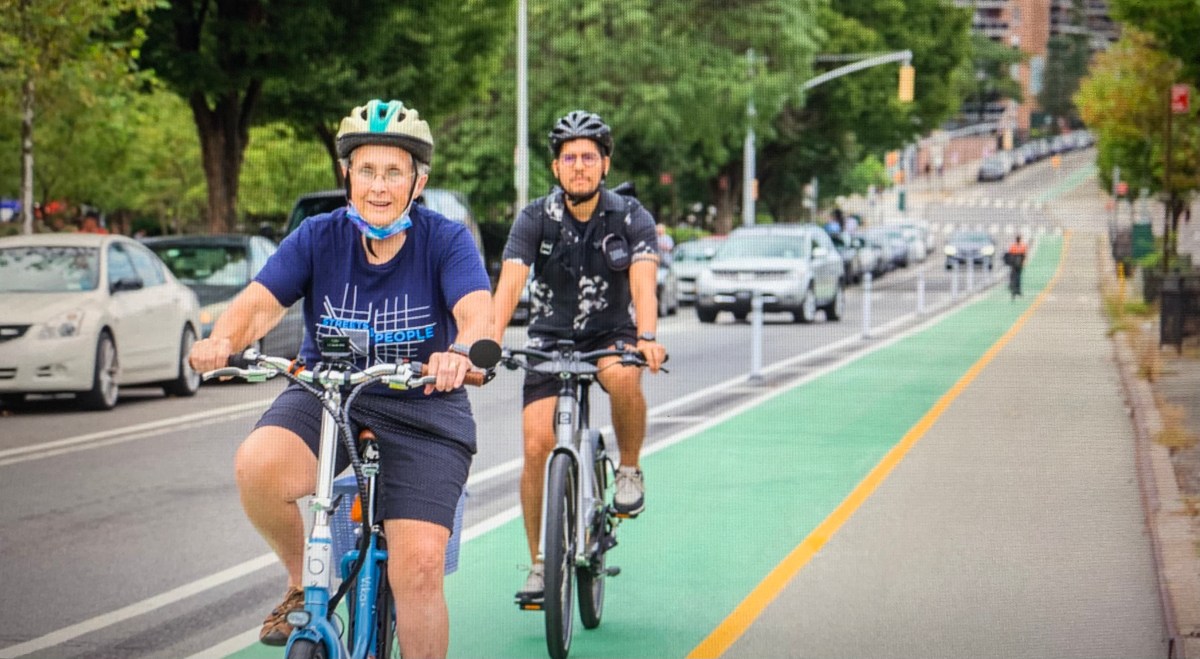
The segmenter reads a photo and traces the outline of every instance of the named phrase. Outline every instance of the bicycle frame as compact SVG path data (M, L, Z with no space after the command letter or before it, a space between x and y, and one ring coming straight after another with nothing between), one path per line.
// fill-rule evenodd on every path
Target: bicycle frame
M368 474L368 501L363 504L363 514L371 516L370 534L367 540L366 557L355 579L356 612L348 646L342 639L341 629L333 623L329 609L333 581L331 517L338 502L333 497L333 484L339 427L330 409L341 409L342 397L337 386L325 386L322 395L322 417L321 436L318 454L318 477L316 491L310 506L315 518L305 547L303 584L305 595L304 618L289 637L285 657L296 641L306 639L323 644L332 658L364 659L375 646L376 617L393 613L374 610L382 571L386 569L387 551L379 546L380 531L374 518L376 487L374 474ZM342 557L341 566L343 578L358 558L358 550L353 550Z

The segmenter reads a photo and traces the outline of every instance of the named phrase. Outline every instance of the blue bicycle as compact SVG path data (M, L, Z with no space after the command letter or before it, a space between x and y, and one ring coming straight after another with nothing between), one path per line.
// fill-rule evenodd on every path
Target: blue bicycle
M349 412L358 396L366 386L379 382L400 390L423 387L437 378L423 374L424 365L418 362L379 364L362 370L349 361L350 347L341 337L321 337L322 362L309 368L294 360L262 355L252 349L230 359L230 366L203 374L205 379L235 377L258 383L280 374L321 399L323 407L316 490L310 506L315 515L304 553L304 608L287 614L287 622L294 627L285 650L285 659L387 659L395 652L396 614L392 592L387 581L387 550L378 496L380 462L377 441L368 430L355 441L352 437ZM334 494L335 458L339 440L349 456L357 487L357 499L350 505L361 512L361 527L356 548L335 557L331 522L344 497ZM499 357L499 345L483 340L471 348L471 362L488 370L469 372L465 383L478 386L492 379L491 368ZM332 568L337 561L342 583L334 592ZM345 597L347 626L334 612ZM346 627L350 635L343 639Z

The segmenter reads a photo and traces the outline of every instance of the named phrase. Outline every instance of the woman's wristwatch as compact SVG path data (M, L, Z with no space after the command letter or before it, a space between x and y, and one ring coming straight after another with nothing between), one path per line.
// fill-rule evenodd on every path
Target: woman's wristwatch
M652 332L644 332L639 334L637 338L642 341L656 342L656 334Z

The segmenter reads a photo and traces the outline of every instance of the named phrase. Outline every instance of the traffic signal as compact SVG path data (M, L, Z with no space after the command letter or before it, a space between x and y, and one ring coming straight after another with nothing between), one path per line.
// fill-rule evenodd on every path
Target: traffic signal
M913 101L914 95L915 68L909 64L905 64L900 67L898 91L898 100L903 103L909 103Z

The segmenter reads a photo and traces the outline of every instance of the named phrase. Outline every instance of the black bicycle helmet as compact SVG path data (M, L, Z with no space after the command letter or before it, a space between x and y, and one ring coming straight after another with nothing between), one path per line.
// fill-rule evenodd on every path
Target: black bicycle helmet
M406 107L400 100L387 101L373 100L362 106L355 107L348 116L342 119L336 139L338 158L347 158L354 149L365 144L377 144L397 146L406 150L418 161L427 165L431 164L434 149L433 140L428 124L420 118L416 109Z
M610 128L597 114L581 110L577 110L569 113L558 120L549 134L549 144L552 154L557 158L564 143L571 140L581 138L591 139L599 146L603 156L610 157L613 151L613 141Z

